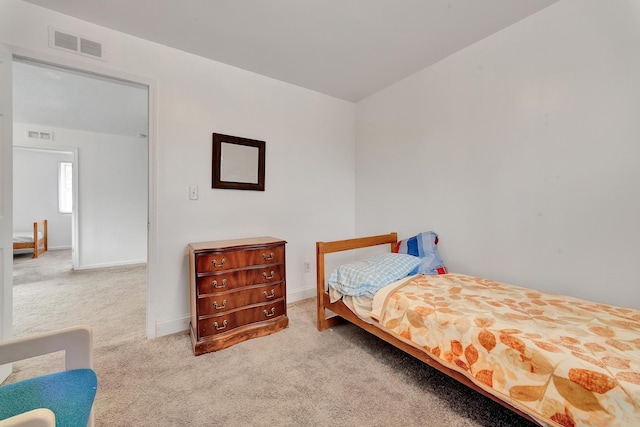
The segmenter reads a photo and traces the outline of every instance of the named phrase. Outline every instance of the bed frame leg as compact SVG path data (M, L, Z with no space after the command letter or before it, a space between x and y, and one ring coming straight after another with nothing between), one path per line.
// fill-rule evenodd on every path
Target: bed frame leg
M327 318L325 310L323 307L318 306L317 327L318 331L323 331L344 322L344 320L342 317L335 315L331 317Z
M33 243L34 247L33 258L38 258L39 239L38 238L38 222L34 222L33 227Z

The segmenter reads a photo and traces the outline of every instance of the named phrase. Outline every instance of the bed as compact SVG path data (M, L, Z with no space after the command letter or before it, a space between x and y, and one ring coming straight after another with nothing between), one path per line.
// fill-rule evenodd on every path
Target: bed
M33 222L33 230L27 231L13 231L13 250L15 251L19 250L32 249L34 258L38 258L38 256L48 250L48 220L44 220Z
M374 297L346 295L326 283L325 254L388 244L391 253L398 246L397 233L383 235L337 241L316 243L317 283L317 327L321 332L346 320L362 328L533 422L542 426L579 426L640 425L640 311L536 291L490 280L452 273L433 275L413 275L396 280L376 291Z

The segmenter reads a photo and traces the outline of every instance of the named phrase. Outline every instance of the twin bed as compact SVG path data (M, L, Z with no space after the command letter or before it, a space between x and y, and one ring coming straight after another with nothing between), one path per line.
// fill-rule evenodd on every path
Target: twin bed
M33 257L36 258L41 254L48 250L48 220L44 220L33 222L33 229L29 231L13 231L13 251L29 249L33 250Z
M333 283L350 280L350 276L332 274L327 282L325 274L325 254L388 244L392 253L398 244L396 232L384 235L329 242L316 242L318 330L322 331L346 320L364 329L535 423L544 426L583 426L640 425L640 311L551 294L461 274L411 275L392 281L374 292L352 293L348 283ZM330 318L327 311L336 314Z

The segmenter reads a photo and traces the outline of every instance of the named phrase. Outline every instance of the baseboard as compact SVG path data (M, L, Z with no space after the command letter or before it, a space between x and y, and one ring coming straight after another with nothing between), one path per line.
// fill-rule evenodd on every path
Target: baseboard
M189 330L190 315L187 314L179 318L171 320L161 321L156 321L156 337L187 331ZM287 303L291 303L310 298L315 297L316 293L316 287L314 286L287 293Z
M316 287L314 284L313 286L307 287L291 292L287 292L287 303L291 303L314 297L316 296Z
M144 259L139 260L131 260L116 262L112 262L97 264L90 264L76 267L75 270L82 270L102 268L119 266L123 266L141 264L146 264L147 261Z
M190 315L186 315L177 319L164 321L156 321L156 337L187 331L189 330Z
M61 250L69 250L72 248L69 246L55 246L57 247L48 246L47 252ZM14 255L15 254L20 254L33 253L34 251L33 249L29 248L25 248L23 249L19 249L13 250ZM41 254L46 252L40 252Z

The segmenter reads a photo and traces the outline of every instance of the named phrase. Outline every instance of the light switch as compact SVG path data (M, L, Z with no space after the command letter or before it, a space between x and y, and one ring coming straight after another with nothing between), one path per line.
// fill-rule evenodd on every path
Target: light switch
M192 200L198 200L198 186L191 185L190 187L189 185L189 199Z

